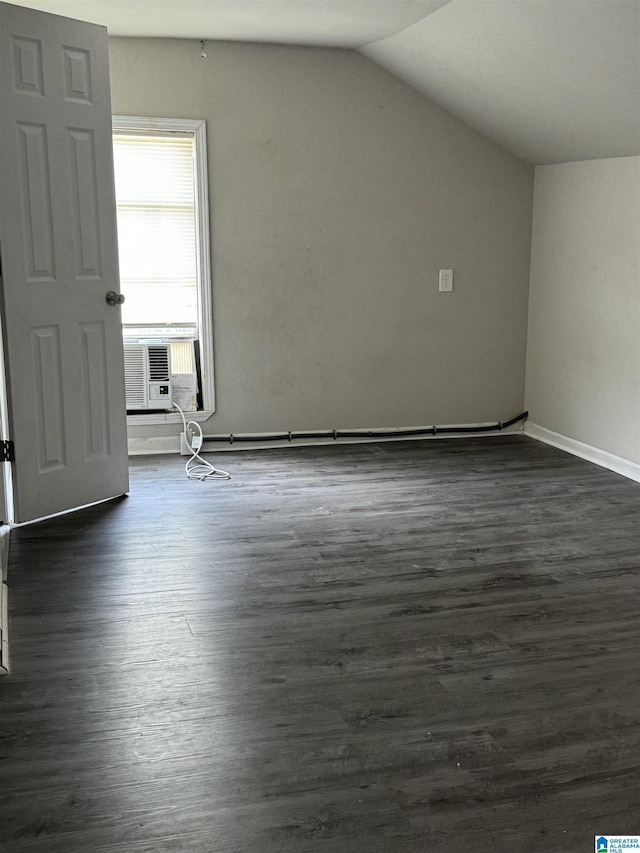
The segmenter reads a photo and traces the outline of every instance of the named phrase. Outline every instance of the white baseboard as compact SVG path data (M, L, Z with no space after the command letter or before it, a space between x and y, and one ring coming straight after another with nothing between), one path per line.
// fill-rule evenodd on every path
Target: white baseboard
M10 537L11 527L7 524L3 525L0 525L0 579L5 582L7 581L8 563L9 537Z
M10 672L9 659L8 624L8 589L6 583L0 583L0 675L6 675Z
M179 433L174 436L165 436L128 438L128 452L129 456L166 454L173 454L180 455L180 442ZM183 430L181 425L180 431Z
M371 428L372 432L384 432L384 435L366 436L367 429L362 429L363 435L351 438L327 438L311 440L298 440L294 438L289 442L278 439L272 441L258 441L254 442L247 440L232 442L227 434L216 436L228 440L222 441L209 441L205 438L202 452L216 452L291 447L324 446L339 444L370 443L375 442L429 440L507 436L507 435L522 434L523 428L521 421L505 429L482 432L472 432L461 434L440 433L411 436L404 436L396 434L406 429L431 429L431 427L408 427L383 429ZM174 436L164 436L137 438L129 438L128 445L129 455L173 454L180 455L181 451L179 433ZM486 425L480 423L447 425L472 429Z
M527 421L524 428L524 435L531 437L545 443L563 450L640 483L640 464L616 455L609 452L553 431L534 423Z

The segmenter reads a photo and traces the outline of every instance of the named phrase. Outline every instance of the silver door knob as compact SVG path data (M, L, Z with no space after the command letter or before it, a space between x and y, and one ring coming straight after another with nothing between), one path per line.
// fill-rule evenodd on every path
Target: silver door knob
M105 299L108 305L112 306L124 304L125 300L125 296L112 290L111 290L106 293Z

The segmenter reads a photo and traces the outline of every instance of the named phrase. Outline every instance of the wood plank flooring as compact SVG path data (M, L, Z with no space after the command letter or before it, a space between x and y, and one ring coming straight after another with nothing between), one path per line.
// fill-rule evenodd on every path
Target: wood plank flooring
M13 532L9 568L12 675L0 680L0 853L370 853L592 851L594 834L640 834L640 485L522 436L218 454L214 459L233 475L227 482L188 482L178 457L132 459L130 497Z

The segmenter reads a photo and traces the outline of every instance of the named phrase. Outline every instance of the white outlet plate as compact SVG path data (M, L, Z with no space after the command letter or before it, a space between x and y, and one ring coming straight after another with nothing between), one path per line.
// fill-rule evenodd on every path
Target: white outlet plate
M453 270L447 270L441 269L439 272L439 292L451 292L453 289Z

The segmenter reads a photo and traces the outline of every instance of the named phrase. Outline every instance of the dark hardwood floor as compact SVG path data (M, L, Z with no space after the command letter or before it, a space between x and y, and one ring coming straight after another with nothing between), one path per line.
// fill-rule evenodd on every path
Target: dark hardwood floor
M9 572L12 675L0 681L0 853L371 853L592 851L594 834L640 833L640 485L527 438L517 437L341 446L227 454L212 457L234 477L229 482L188 482L179 457L133 459L131 497L13 532Z

